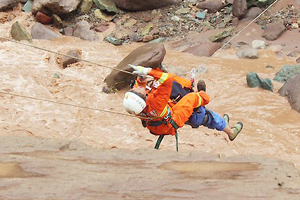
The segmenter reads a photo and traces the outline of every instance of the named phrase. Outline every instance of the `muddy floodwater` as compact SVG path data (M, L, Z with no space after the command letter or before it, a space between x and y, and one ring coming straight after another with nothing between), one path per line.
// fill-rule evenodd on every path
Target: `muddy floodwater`
M236 49L221 50L210 59L196 56L172 49L170 44L165 44L167 52L163 64L181 74L186 74L193 68L199 68L196 79L205 79L211 100L207 107L222 115L226 113L230 115L231 124L241 120L244 124L244 129L234 142L230 142L224 133L202 127L195 129L184 127L178 131L179 137L179 154L175 150L175 138L170 136L163 140L159 151L153 150L157 138L142 127L139 119L127 116L122 106L122 100L125 90L112 94L101 93L104 79L117 64L132 51L143 44L130 44L117 47L101 41L93 43L74 38L65 37L54 40L34 40L32 45L62 53L77 49L81 50L83 59L90 61L76 63L65 69L60 68L61 56L50 52L8 41L0 41L0 135L2 139L0 167L0 195L5 199L98 199L122 199L164 199L201 198L200 192L211 191L206 198L218 198L235 194L235 199L283 199L287 194L292 199L297 199L300 184L298 169L300 169L299 149L300 139L300 114L292 110L287 100L279 95L278 91L283 84L273 81L274 91L272 92L258 88L248 88L246 81L247 72L256 72L260 77L273 79L284 64L296 64L294 57L278 57L272 49L259 50L259 59L240 59L235 55ZM276 166L284 165L271 159L279 159L290 164L283 168L284 178L276 174ZM1 36L8 37L11 23L1 25ZM240 188L238 184L246 184L247 188ZM242 182L243 177L250 182ZM19 15L18 20L24 19ZM233 161L241 163L235 165ZM287 184L286 180L293 180Z

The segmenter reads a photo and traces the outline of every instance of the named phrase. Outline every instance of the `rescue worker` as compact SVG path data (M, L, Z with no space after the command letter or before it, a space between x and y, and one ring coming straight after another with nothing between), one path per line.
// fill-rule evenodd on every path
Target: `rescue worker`
M145 86L137 86L125 93L125 96L123 102L123 106L128 113L133 114L145 121L145 125L153 135L174 135L177 133L177 129L184 126L193 116L193 111L202 108L209 103L209 95L204 91L191 92L182 97L176 104L170 104L170 97L174 80L179 78L173 74L167 73L155 69L132 65L128 65L133 68L133 74L137 74L140 81L140 77L151 76L155 80L151 88L149 88L147 92ZM225 118L223 126L217 127L226 133L231 141L234 140L243 128L243 124L239 122L232 128L229 127L229 119L228 115L224 115ZM194 115L196 121L196 125L201 125L202 121L198 119L199 115Z

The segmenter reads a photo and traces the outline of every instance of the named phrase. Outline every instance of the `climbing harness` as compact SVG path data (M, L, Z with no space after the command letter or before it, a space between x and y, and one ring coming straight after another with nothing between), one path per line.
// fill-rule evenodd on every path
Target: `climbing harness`
M163 124L168 125L166 124L171 124L172 126L175 130L176 147L177 152L178 150L178 137L177 130L179 127L176 123L172 118L171 116L171 112L168 106L167 109L167 114L162 120L156 121L150 121L146 123L150 126L159 126ZM156 144L154 148L157 149L158 149L165 135L159 135L158 139L157 140Z

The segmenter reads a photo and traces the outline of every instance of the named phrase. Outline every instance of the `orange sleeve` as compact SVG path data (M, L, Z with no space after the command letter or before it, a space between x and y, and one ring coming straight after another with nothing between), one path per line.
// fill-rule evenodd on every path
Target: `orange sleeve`
M171 74L156 70L152 69L149 73L158 83L160 85L155 86L155 83L154 86L156 89L151 92L151 98L149 98L149 102L150 104L151 110L155 110L158 114L159 115L163 112L165 108L168 103L170 96L172 88L173 77Z
M146 80L142 81L137 77L136 82L135 80L134 88L137 87L142 87L146 88L147 81Z
M201 106L204 106L209 103L210 99L208 94L206 93L207 92L201 91L197 93L200 95L201 99Z

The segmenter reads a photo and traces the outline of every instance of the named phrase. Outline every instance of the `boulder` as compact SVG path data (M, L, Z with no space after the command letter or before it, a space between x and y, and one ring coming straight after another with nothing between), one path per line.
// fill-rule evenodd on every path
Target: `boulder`
M75 37L82 38L80 39L91 41L98 41L99 39L98 35L97 34L93 29L92 31L88 22L83 20L75 24L73 35Z
M24 27L17 21L12 25L11 30L11 34L12 38L18 41L25 40L26 40L30 42L32 41L32 38L25 28L26 27Z
M281 96L287 97L288 101L290 104L292 109L293 109L300 113L300 74L298 74L290 79L282 86L278 92Z
M280 82L285 82L287 81L294 76L300 74L300 65L283 65L283 66L280 71L276 73L276 77L273 80Z
M81 1L82 0L34 0L33 5L32 11L34 15L39 11L41 11L46 14L53 14L62 15L67 14L71 12L76 10Z
M262 13L263 10L261 8L257 7L252 7L248 9L247 14L243 17L250 20L254 19L261 13Z
M56 38L61 37L61 35L53 30L42 24L38 22L36 22L32 27L31 34L33 39L52 39Z
M134 75L120 71L119 70L123 70L125 71L132 72L132 69L127 65L129 64L140 65L145 67L156 68L161 68L162 66L161 64L163 60L166 53L165 47L164 47L163 43L150 43L136 49L133 51L122 60L116 67L117 70L112 70L112 71L104 80L110 90L113 89L121 90L122 89L129 86L132 80L133 80L137 77Z
M20 1L20 3L24 3L28 0L1 0L0 3L0 11L5 11L12 8L18 4Z
M281 22L274 22L270 24L269 24L265 30L264 31L262 35L262 37L263 37L267 40L272 41L277 39L286 29L283 23Z
M234 16L240 19L244 17L247 13L247 1L245 0L234 0L232 7L232 12L233 16Z
M174 4L180 3L183 1L181 0L149 0L145 1L139 0L114 0L115 3L117 7L123 10L132 11L141 11L157 9L163 7Z
M251 72L249 73L248 73L246 77L247 83L248 86L252 88L257 87L259 87L263 89L268 90L272 92L273 92L273 85L270 79L269 78L263 79L256 74L258 73Z
M206 10L210 13L214 13L221 10L224 6L222 2L223 1L217 0L210 0L206 1L200 2L196 5L197 8L202 9L208 9Z
M206 43L197 44L197 45L190 47L183 51L184 52L190 53L197 56L209 57L215 53L220 47L221 49L222 43L210 43L206 42Z
M246 58L255 59L259 57L258 51L256 49L250 48L243 48L239 50L236 53L236 55L240 58Z

